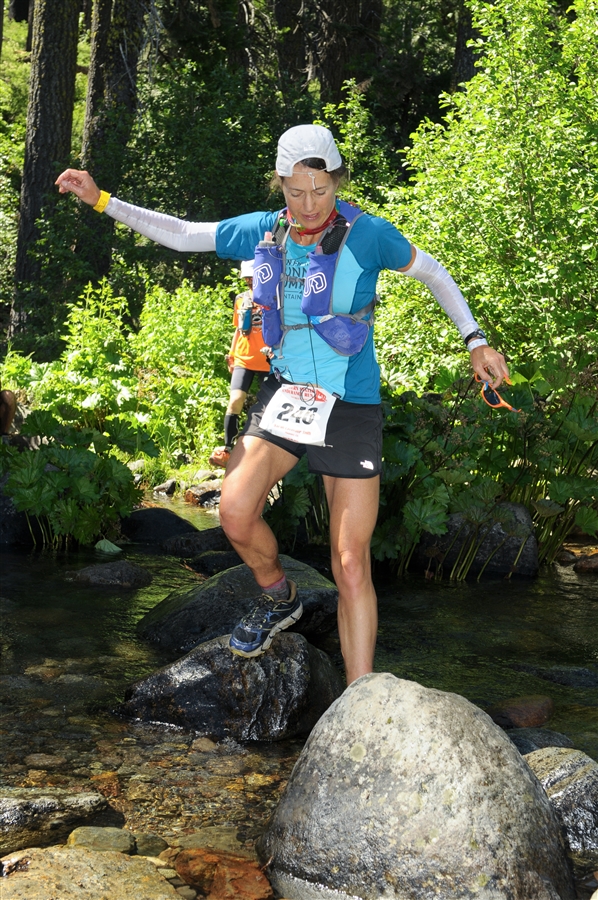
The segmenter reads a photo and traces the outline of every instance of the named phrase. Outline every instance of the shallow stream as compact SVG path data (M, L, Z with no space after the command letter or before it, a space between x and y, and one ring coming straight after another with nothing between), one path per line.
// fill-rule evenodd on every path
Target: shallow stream
M111 712L127 685L166 662L157 652L137 639L134 626L142 615L173 590L185 588L200 579L177 559L128 545L125 556L151 570L154 583L137 591L90 588L67 580L67 572L100 560L92 551L67 554L0 552L2 612L2 722L1 759L4 783L22 786L60 785L74 790L99 789L123 815L128 829L156 832L169 841L207 826L229 826L249 848L268 819L302 746L298 741L269 745L212 744L177 730L142 727L119 719ZM420 576L379 584L380 626L375 669L418 681L427 686L457 692L484 708L513 696L540 694L551 696L556 711L547 726L570 737L575 747L598 759L598 690L595 677L598 673L598 578L557 566L535 580L486 580L457 586L426 581ZM216 525L216 515L178 506L200 528ZM326 647L338 662L338 645L332 639Z

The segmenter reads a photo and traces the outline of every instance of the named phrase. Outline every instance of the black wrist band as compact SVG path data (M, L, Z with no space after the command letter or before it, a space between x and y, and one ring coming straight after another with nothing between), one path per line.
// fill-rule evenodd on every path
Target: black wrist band
M464 342L466 347L470 341L475 338L480 338L486 340L486 335L484 331L480 329L477 329L464 338Z

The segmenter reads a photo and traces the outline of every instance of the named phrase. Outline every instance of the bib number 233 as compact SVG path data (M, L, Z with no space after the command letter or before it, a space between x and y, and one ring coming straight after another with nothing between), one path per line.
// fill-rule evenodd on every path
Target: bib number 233
M268 404L261 419L261 428L275 435L300 443L324 446L328 421L336 398L325 389L308 385L289 385L280 386Z

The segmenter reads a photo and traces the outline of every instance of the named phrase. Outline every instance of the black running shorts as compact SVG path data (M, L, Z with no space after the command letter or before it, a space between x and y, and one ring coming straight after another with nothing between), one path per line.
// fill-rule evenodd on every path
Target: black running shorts
M337 399L332 410L326 434L326 447L302 444L282 438L260 428L261 419L265 408L280 384L274 375L270 375L263 383L258 393L256 403L251 407L242 435L256 436L288 451L299 459L307 454L308 468L313 473L342 478L369 478L379 475L381 471L382 443L382 410L379 404L356 404Z
M253 382L254 376L258 376L258 388L262 382L268 375L268 371L253 370L238 366L234 366L230 384L230 390L240 390L247 394Z

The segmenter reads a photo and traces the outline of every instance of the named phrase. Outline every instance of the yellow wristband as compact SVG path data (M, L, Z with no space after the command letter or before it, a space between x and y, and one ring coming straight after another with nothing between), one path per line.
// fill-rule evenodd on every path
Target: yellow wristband
M102 213L105 209L110 199L111 195L107 192L101 190L99 200L93 208L96 212Z

